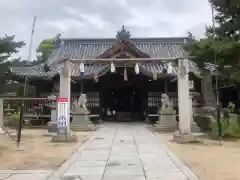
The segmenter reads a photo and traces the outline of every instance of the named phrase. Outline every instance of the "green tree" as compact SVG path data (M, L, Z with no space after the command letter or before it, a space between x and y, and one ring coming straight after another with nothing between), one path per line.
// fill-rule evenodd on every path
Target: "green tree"
M18 41L17 43L14 39L15 39L15 36L9 36L5 35L5 37L0 38L0 63L6 60L13 54L18 52L18 49L25 45L26 44L22 41Z
M42 41L37 49L37 53L39 53L38 58L39 61L42 62L46 62L46 61L49 57L54 47L54 39L46 39Z
M238 0L210 0L210 2L213 6L217 13L216 12L215 18L216 22L220 25L216 28L216 34L218 38L227 37L236 38L234 39L239 40L240 22L240 1ZM212 27L208 28L208 32L212 32Z
M216 54L217 62L219 66L221 73L221 78L227 78L236 82L240 82L240 44L239 40L240 20L240 0L209 0L216 12L214 16L216 23L215 33L215 37L213 39L213 27L210 26L206 28L206 38L199 40L195 40L194 38L190 38L188 43L185 48L189 52L191 56L196 56L196 61L201 64L204 62L209 62L214 63L214 54ZM226 65L231 65L232 67L227 71L222 68Z

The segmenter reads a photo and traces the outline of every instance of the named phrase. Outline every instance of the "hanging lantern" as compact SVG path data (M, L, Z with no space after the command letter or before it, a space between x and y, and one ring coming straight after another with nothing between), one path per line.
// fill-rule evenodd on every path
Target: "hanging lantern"
M113 62L112 61L111 65L110 69L111 67L111 72L115 72L115 67Z
M173 68L171 63L168 63L167 73L170 74L174 73L173 72Z
M154 71L153 74L153 80L157 80L158 75L156 71Z
M140 64L136 63L135 68L135 73L138 74L139 74L139 65Z
M80 68L80 72L83 73L84 73L85 69L84 65L85 67L84 63L81 62L79 68Z
M124 69L124 81L128 81L127 72L126 66Z

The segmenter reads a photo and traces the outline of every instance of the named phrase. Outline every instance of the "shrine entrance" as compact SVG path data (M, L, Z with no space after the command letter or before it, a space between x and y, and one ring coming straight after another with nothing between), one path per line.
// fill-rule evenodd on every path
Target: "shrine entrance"
M100 102L102 109L102 116L104 120L121 121L144 121L144 110L147 109L147 90L145 85L148 81L147 77L141 74L137 75L136 74L133 69L129 68L127 70L127 78L124 74L124 68L118 68L114 74L110 72L103 76L99 79L100 89Z

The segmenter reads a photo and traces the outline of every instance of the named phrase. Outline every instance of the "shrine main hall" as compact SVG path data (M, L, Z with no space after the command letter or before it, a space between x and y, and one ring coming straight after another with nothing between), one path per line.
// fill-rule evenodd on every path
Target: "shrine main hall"
M77 99L82 94L87 94L87 107L91 114L97 114L104 120L113 120L117 121L124 120L128 121L143 120L150 114L156 114L158 109L161 104L161 96L163 93L168 95L171 102L179 114L179 121L190 121L191 108L186 108L190 106L189 97L189 92L193 92L201 96L205 87L203 81L203 70L194 61L190 59L184 47L192 37L176 37L136 38L132 37L129 31L123 27L117 33L115 38L74 39L68 38L64 39L59 37L55 39L55 47L47 61L38 65L21 67L11 67L12 76L18 81L27 79L28 83L36 87L36 97L46 97L55 94L69 98L71 103Z

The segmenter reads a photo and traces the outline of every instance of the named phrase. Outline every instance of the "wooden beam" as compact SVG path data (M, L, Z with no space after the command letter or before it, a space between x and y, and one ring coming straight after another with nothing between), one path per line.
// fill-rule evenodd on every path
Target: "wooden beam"
M132 63L161 63L163 64L176 61L182 59L193 59L196 57L192 56L185 56L187 57L182 56L184 57L179 57L161 58L117 58L119 59L114 58L98 59L99 58L85 59L79 59L69 58L71 59L66 58L59 61L59 63L63 63L65 61L70 61L72 63L83 63L81 62L88 63L92 63L103 62L107 63L112 62Z

